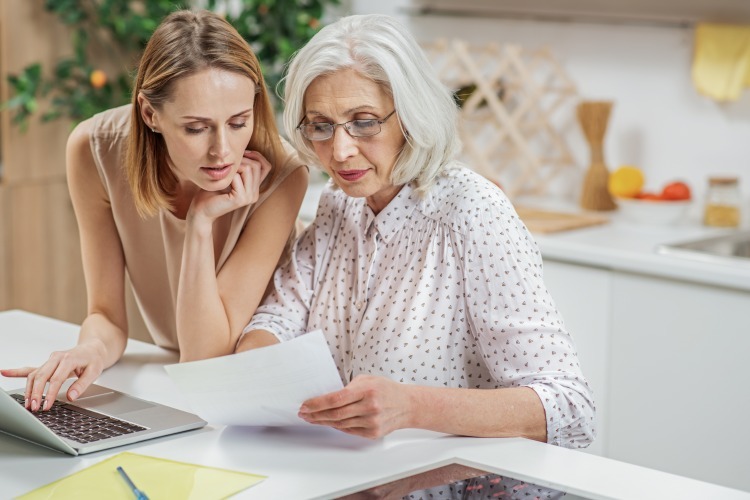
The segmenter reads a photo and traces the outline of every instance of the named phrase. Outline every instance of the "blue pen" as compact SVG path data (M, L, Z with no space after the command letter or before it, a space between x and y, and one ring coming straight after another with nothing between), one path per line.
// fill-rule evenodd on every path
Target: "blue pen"
M137 500L149 500L148 496L142 491L138 489L127 474L122 467L118 466L117 470L122 477L131 489Z

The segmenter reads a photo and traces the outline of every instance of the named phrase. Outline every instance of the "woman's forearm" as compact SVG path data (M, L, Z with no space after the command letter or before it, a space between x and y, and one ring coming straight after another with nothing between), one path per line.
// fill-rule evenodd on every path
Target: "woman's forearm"
M176 308L176 324L181 362L218 356L231 353L237 338L230 330L230 323L219 290L215 267L212 221L196 218L189 219L184 244L178 288Z
M127 344L127 326L118 326L107 314L100 312L90 312L82 324L78 341L78 346L88 346L96 352L102 360L104 369L113 365L121 358Z
M247 325L263 297L269 281L289 239L307 184L307 170L299 167L295 172L291 173L253 213L246 223L239 238L217 276L215 261L213 234L213 221L217 219L206 214L206 207L197 207L195 198L188 214L186 231L177 296L176 319L177 333L182 361L208 358L232 353L242 331Z
M526 387L495 389L470 389L442 388L406 385L411 405L410 412L411 423L407 426L452 434L479 437L524 437L543 442L547 441L545 410L540 399L533 389Z

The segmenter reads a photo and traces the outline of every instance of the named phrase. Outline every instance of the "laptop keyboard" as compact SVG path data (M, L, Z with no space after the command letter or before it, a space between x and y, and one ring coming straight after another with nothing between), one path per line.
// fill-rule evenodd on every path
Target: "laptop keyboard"
M81 443L89 443L109 438L145 430L146 428L83 408L69 405L56 400L48 411L30 412L40 421L57 435ZM20 394L11 394L12 397L22 405L24 405L24 396Z

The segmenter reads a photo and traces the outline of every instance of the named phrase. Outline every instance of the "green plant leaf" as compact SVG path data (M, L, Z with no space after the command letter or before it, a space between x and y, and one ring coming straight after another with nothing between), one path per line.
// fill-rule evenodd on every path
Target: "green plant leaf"
M5 110L14 109L18 107L23 105L25 101L25 95L17 95L0 105L0 110Z

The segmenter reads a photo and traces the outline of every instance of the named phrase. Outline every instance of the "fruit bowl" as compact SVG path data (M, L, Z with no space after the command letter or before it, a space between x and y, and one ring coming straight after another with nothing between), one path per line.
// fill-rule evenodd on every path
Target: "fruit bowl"
M616 197L615 201L618 206L618 213L621 214L623 220L644 224L659 225L671 225L680 223L685 217L691 204L691 200L663 200L624 198Z

